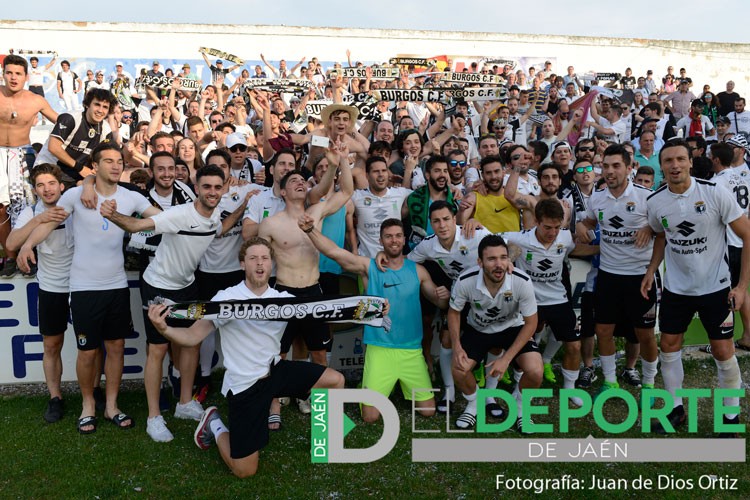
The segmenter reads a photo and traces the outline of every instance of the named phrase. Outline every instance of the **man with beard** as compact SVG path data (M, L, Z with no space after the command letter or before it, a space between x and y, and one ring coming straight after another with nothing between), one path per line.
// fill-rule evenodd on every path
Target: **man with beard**
M483 195L477 192L472 192L462 200L458 217L458 223L465 224L469 219L474 218L492 232L520 231L520 210L531 207L529 201L523 196L517 195L516 190L518 175L511 175L507 186L503 186L504 173L500 156L485 156L480 164L487 194ZM517 174L514 168L513 173Z
M436 286L425 269L420 265L405 258L403 252L405 238L402 221L393 218L384 220L380 229L380 238L387 260L387 268L384 273L379 270L374 259L355 255L337 246L317 229L320 221L308 214L304 214L298 221L300 229L305 232L318 250L341 265L343 269L361 276L368 294L387 298L390 304L391 329L387 332L380 328L364 326L364 342L367 346L365 357L362 387L376 391L388 397L398 381L405 399L413 401L417 411L426 418L435 414L434 396L429 390L431 383L426 363L422 353L421 308L419 298L420 291L435 305L445 308L450 294L446 288ZM374 406L362 405L362 417L365 422L376 422L380 415Z
M156 297L162 297L179 303L197 300L199 296L194 274L203 255L217 234L223 234L232 228L244 211L244 207L222 221L216 208L220 200L225 178L224 172L216 166L205 166L196 173L196 200L158 213L144 213L145 218L135 218L123 215L117 211L117 203L109 200L103 202L100 209L101 215L127 232L151 231L162 236L162 240L157 248L154 259L145 270L142 280L142 301L145 307ZM144 378L149 410L147 433L155 442L168 442L174 438L167 428L159 411L159 395L163 361L167 351L169 342L149 321L146 325L148 349ZM175 418L200 420L204 410L199 403L192 399L192 385L198 361L198 347L184 347L180 350L181 396L175 410ZM175 326L190 326L192 322L175 321Z
M537 173L540 185L540 194L536 197L538 202L545 199L553 199L558 201L564 209L563 228L569 228L571 223L576 221L573 219L574 205L572 199L569 195L564 199L560 199L558 196L561 186L562 172L558 165L551 164L545 164L540 167Z
M595 328L604 378L603 390L619 387L616 374L614 333L617 324L629 324L633 327L641 349L643 380L642 387L653 388L657 367L658 351L654 334L656 318L656 286L650 286L645 295L641 296L641 284L651 257L653 244L646 208L646 199L652 191L631 183L632 159L628 151L621 145L611 145L604 151L603 176L607 185L605 189L595 192L589 200L585 219L580 224L577 234L580 242L589 243L588 231L593 230L599 225L601 234L600 249L600 263L594 293L594 306ZM620 297L617 302L612 297ZM628 374L623 371L623 379ZM622 307L623 302L629 306Z
M464 411L458 418L456 424L460 428L466 429L476 425L477 405L477 387L473 372L474 367L483 360L488 352L498 353L504 349L504 353L488 365L491 375L500 378L513 365L524 371L513 394L517 402L517 430L523 433L522 407L522 389L540 387L542 376L542 362L533 335L537 325L537 306L531 279L525 274L516 270L508 273L511 263L506 242L498 235L489 235L482 239L478 248L478 267L471 268L460 275L451 293L448 324L453 350L452 370L456 387L461 390L468 403ZM461 315L465 306L470 307L467 318L462 326Z
M464 177L464 173L468 163L466 154L460 150L453 150L448 153L449 174L450 178L451 186L459 190L465 195Z
M448 159L440 155L431 155L425 165L425 175L427 183L414 191L407 197L405 207L408 214L405 218L407 225L411 232L408 244L411 250L424 238L434 233L429 221L428 215L430 204L438 200L444 200L457 211L457 204L449 187L449 178Z
M59 117L44 98L24 89L27 77L28 63L23 57L12 54L5 57L3 69L4 85L0 87L0 128L0 162L3 166L0 176L0 222L0 246L6 248L6 242L12 223L27 203L33 203L33 194L30 190L24 189L29 167L26 156L30 142L30 132L39 112L53 123ZM6 250L6 265L0 273L3 277L10 277L17 271L13 254ZM57 163L56 158L51 163Z

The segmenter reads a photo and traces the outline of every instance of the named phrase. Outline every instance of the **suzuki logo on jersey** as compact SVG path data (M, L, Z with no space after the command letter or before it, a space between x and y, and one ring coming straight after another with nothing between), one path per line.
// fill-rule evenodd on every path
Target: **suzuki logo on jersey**
M491 307L493 308L488 309L485 314L488 318L493 318L497 317L500 313L501 311L500 309L496 307Z
M675 227L679 229L678 233L686 237L687 237L696 232L692 229L695 225L687 221L683 221Z
M450 263L448 267L452 268L456 273L460 273L463 269L463 265L455 260Z
M383 208L379 207L375 209L374 214L374 219L382 221L388 218L388 211Z
M537 266L541 271L545 271L549 270L552 266L553 262L548 259L544 259L539 262Z
M613 228L618 229L622 228L624 225L622 224L623 220L623 219L618 216L614 216L609 219L609 223Z

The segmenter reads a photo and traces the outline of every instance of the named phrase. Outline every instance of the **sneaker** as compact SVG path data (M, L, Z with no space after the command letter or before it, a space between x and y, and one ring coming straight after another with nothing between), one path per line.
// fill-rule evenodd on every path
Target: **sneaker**
M38 270L38 266L35 264L30 264L30 272L27 273L22 271L21 274L23 278L29 279L33 279L36 275Z
M210 385L211 380L210 376L200 376L197 380L197 387L192 398L202 404L204 403L209 393L211 384Z
M506 370L500 382L506 385L510 385L514 382L512 381L510 373L510 369Z
M7 258L2 269L0 269L0 278L7 279L11 278L18 273L18 269L16 264L16 260L14 259Z
M728 439L736 439L741 437L738 432L723 432L718 435L719 438ZM723 424L740 424L739 418L739 414L730 419L725 414L723 417Z
M584 367L580 372L577 380L575 385L579 388L590 388L593 382L598 380L594 367Z
M200 449L205 450L209 448L214 439L214 435L210 425L211 421L219 418L218 410L214 405L205 410L194 433L194 442Z
M667 418L670 423L675 431L685 423L686 419L686 415L684 411L684 407L681 405L676 407L668 414ZM652 432L659 434L667 434L667 432L658 420L652 418Z
M307 415L311 413L311 407L309 398L305 399L296 399L299 410L302 414Z
M203 408L199 402L195 400L191 400L190 402L183 404L177 403L174 415L176 418L185 419L190 419L198 421L202 418L204 412Z
M525 432L523 429L523 418L518 416L516 424L517 431L521 434L532 434L532 432ZM529 419L529 423L533 425L533 419Z
M554 373L552 364L550 363L544 363L544 371L543 375L544 379L551 383L556 383L556 377Z
M178 399L180 398L181 384L180 386L181 381L179 376L175 376L173 372L173 365L174 364L170 363L168 369L168 379L169 383L172 388L172 393L173 397Z
M43 418L48 423L54 423L62 419L64 411L64 405L63 401L58 397L54 397L49 400Z
M610 382L604 381L604 382L597 392L594 398L595 399L603 393L609 390L614 389L618 389L619 387L619 383L615 382Z
M159 416L148 418L146 432L155 442L168 442L173 441L174 437L167 427L163 417L159 415Z
M634 387L639 388L642 386L640 375L636 368L626 368L621 372L620 376L625 382Z

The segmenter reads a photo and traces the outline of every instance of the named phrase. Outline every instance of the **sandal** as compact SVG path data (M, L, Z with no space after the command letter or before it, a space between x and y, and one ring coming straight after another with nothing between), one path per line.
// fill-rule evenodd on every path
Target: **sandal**
M117 427L121 429L128 429L134 427L135 423L133 418L124 413L119 413L112 418L109 418L105 416L104 419L112 423ZM124 421L129 421L129 424L123 425Z
M272 431L277 431L281 430L282 424L281 415L277 413L273 413L268 415L268 422L269 430ZM272 427L270 426L275 425L278 424L278 427Z
M96 432L97 422L97 418L94 416L87 416L78 419L77 424L77 428L79 433L83 435L92 434ZM87 426L93 426L93 429L85 430L82 428Z
M470 413L465 412L460 415L456 421L456 426L461 429L469 429L473 427L476 423L476 416Z
M486 415L489 415L495 418L502 418L504 414L504 410L500 406L498 403L494 402L495 403L487 403L485 406L486 411Z

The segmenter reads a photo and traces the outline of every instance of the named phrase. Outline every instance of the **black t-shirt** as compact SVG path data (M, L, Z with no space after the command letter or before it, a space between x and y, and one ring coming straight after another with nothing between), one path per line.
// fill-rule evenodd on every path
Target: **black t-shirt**
M737 92L728 93L724 91L717 94L718 99L720 104L719 109L719 115L725 116L729 113L734 112L734 105L735 101L741 97Z
M226 75L229 71L230 70L224 68L220 69L214 65L210 65L210 69L212 76L212 82L215 82L220 75Z
M553 100L551 98L548 104L547 111L548 113L553 115L557 113L559 108L559 103L561 99Z
M624 76L620 79L620 83L623 89L630 90L635 89L636 87L636 78L633 76Z

